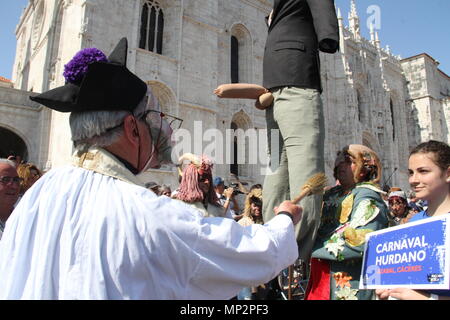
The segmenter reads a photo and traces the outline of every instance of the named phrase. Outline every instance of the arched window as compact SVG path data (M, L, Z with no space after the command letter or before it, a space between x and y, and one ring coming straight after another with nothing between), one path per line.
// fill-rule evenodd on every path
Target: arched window
M0 127L0 137L2 137L2 142L0 146L0 158L6 158L11 155L15 155L20 156L23 160L28 161L28 149L25 143L22 138L15 133L5 128Z
M367 91L361 88L357 88L356 92L358 119L361 124L370 126L370 120L368 115L370 114L370 109L368 101L367 92L366 94Z
M243 24L236 24L231 28L230 35L230 61L231 83L254 83L255 77L252 67L252 62L254 57L252 47L252 39L249 31Z
M357 91L357 98L358 114L358 119L361 123L363 118L363 113L362 104L361 95L359 91Z
M395 122L394 109L394 105L392 99L390 99L390 106L391 118L393 130L392 135L393 133L393 140L395 140L395 133L396 131Z
M163 31L164 27L164 15L162 10L158 2L151 0L145 0L142 8L141 17L140 36L139 47L146 50L162 54Z
M230 165L230 173L234 174L239 177L238 155L238 143L237 138L234 134L233 136L233 148L232 152L233 156L233 160L231 164ZM231 124L231 128L234 132L235 131L239 128L235 122L232 122Z
M231 148L232 154L230 166L230 172L238 176L247 177L251 176L252 168L257 162L257 150L256 152L257 137L256 130L252 130L252 122L249 117L242 109L232 117L231 126L233 137ZM251 148L255 146L255 150Z
M231 36L231 83L239 83L239 42L236 36Z

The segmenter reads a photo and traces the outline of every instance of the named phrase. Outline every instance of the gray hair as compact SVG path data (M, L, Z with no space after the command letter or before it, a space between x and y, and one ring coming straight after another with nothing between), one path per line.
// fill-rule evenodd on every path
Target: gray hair
M2 158L0 158L0 163L7 164L16 169L16 163L13 161L8 159Z
M159 189L160 191L161 192L166 189L172 190L170 189L172 188L168 185L164 184L162 184Z
M123 133L123 127L121 125L125 117L131 113L127 111L91 111L87 112L72 112L69 119L74 146L79 153L85 152L91 147L103 147L108 146L116 142ZM132 115L137 116L145 112L147 105L147 98L148 94L146 94L137 107L133 110Z

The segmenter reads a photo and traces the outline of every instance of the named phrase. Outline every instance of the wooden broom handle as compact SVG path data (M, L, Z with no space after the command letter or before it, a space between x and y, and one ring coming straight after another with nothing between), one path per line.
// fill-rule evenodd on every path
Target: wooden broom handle
M311 191L310 188L306 188L304 189L303 189L299 195L295 198L292 201L293 204L297 204L304 198L309 195Z
M290 265L288 269L288 300L292 300L292 287L293 269L293 265Z

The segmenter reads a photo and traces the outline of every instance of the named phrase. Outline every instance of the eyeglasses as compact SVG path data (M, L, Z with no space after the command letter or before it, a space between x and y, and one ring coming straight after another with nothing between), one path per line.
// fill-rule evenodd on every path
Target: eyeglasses
M170 115L164 113L158 110L152 109L147 109L143 114L137 117L139 119L145 121L148 126L150 130L151 135L155 142L154 144L156 152L159 152L160 148L164 148L164 145L173 145L172 137L172 133L176 130L180 129L182 124L183 120L177 117ZM158 130L156 134L156 129Z
M19 177L1 176L0 179L0 183L5 184L5 185L10 183L13 182L15 184L20 184L23 180L24 179Z
M156 118L157 119L159 123L160 129L162 128L164 123L168 126L174 131L181 128L182 122L183 124L183 119L170 115L167 114L157 110L149 109L148 109L140 115L136 116L137 119L145 121L149 120L151 120L146 118L151 114L159 115L159 117L152 117L151 116L152 120ZM121 121L121 123L113 127L106 129L105 132L109 132L116 129L120 127L125 123Z
M152 144L155 149L155 154L158 154L160 163L172 163L170 151L174 144L172 133L176 130L180 129L183 122L182 119L162 112L155 108L149 108L145 111L139 114L131 114L136 120L145 122L146 126L148 127L149 133L152 139ZM122 126L124 122L122 122L118 125L110 128L104 131L109 132ZM150 106L147 99L146 106ZM154 102L153 105L158 106Z
M149 115L153 120L155 117L151 116L153 114L157 116L158 114L161 121L161 127L163 121L167 123L173 131L180 129L181 126L183 122L183 119L173 116L157 110L152 109L148 109L140 116L137 118L144 120L145 118L146 120Z

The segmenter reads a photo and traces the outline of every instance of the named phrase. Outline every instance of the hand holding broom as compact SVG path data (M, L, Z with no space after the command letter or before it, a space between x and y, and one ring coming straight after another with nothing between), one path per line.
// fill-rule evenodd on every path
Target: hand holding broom
M292 203L297 204L303 199L307 196L322 193L324 189L327 185L328 183L326 175L323 173L318 173L308 179L301 189L300 193L297 197L292 200Z

